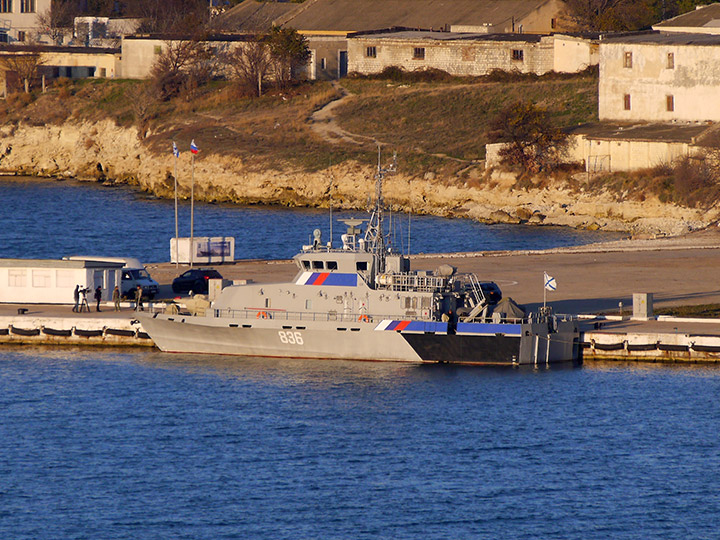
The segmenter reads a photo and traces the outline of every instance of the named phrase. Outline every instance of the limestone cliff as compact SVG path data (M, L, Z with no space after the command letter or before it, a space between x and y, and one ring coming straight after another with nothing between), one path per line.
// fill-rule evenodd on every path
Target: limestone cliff
M386 200L396 209L445 216L460 216L488 222L522 222L627 231L637 234L680 234L706 225L717 218L716 213L663 204L655 200L617 202L613 196L583 193L561 187L523 190L513 188L515 181L512 177L499 175L477 187L461 183L456 179L449 182L430 173L421 178L407 176L400 171L387 177L384 189ZM68 177L131 184L162 197L172 197L174 161L168 140L168 153L158 154L141 142L135 129L121 128L110 120L97 123L67 123L61 126L18 125L0 128L0 173ZM308 173L275 164L262 172L251 171L241 160L202 152L195 159L195 196L199 200L273 204L292 206L328 206L331 193L334 207L365 208L372 186L374 170L356 163L343 163L320 172ZM178 161L178 175L181 197L189 198L191 177L190 152L184 152Z

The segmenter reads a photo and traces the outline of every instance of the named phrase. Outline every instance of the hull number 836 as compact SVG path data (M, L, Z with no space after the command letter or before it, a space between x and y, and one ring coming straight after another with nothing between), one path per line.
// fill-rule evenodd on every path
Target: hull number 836
M303 345L303 340L301 332L284 331L278 331L278 333L281 343L285 344L298 345Z

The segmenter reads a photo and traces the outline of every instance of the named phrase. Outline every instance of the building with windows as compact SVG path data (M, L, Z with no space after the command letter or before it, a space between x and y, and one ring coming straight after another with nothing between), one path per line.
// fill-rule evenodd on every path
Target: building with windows
M410 71L421 69L439 69L458 76L482 76L497 70L541 75L551 71L564 72L576 72L597 64L598 58L597 50L598 36L545 35L535 34L497 34L420 31L408 29L388 29L388 30L351 34L348 38L348 63L350 72L365 74L378 73L393 65Z
M44 304L72 304L75 287L79 285L81 289L93 290L97 287L101 286L103 299L109 299L115 286L121 284L121 269L125 263L118 263L93 261L34 259L0 259L0 302L9 303Z
M0 41L9 42L26 42L32 40L38 32L39 26L38 15L49 12L51 8L51 0L0 0Z
M608 121L689 122L720 121L720 101L716 100L720 81L720 35L647 32L604 39L600 41L599 84L599 119Z

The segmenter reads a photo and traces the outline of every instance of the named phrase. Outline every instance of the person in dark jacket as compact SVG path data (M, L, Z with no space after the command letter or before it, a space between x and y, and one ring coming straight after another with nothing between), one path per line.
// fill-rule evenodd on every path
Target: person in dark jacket
M74 291L74 302L75 304L72 310L74 312L78 312L79 310L80 294L80 286L76 284L76 287Z
M100 304L102 297L102 290L101 286L99 286L95 288L94 297L96 301L96 311L98 312L102 311L100 309Z

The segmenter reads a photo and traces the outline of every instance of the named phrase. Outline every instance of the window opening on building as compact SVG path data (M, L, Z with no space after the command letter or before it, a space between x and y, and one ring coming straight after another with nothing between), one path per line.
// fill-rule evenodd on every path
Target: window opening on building
M320 68L323 70L327 69L326 68L326 58L321 58L320 63Z
M674 60L674 53L670 52L671 53L667 53L667 69L674 69L675 65Z
M376 46L369 46L367 48L366 46L366 51L365 56L369 58L376 58L377 56Z
M556 27L556 20L555 18L551 18L551 29L555 29Z
M674 96L672 95L667 95L666 98L666 109L669 113L670 112L674 111Z
M625 52L624 54L623 67L626 68L632 68L632 63L633 59L632 56L632 52Z
M425 57L425 48L421 47L417 47L413 49L413 59L424 59Z
M35 13L36 9L35 0L21 0L21 13Z
M624 97L624 110L631 110L631 95L629 94L625 94Z
M512 60L515 61L523 61L524 59L524 50L514 49L512 51Z
M12 13L12 0L0 0L0 13Z

